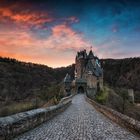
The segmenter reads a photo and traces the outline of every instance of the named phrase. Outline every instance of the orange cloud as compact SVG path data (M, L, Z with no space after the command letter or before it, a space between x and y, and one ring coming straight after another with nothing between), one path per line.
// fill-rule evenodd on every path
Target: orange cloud
M57 25L52 28L52 32L54 36L61 36L68 35L72 35L72 36L76 34L75 31L74 32L71 28L64 24L60 24L62 25Z
M29 10L20 12L22 11L15 12L14 10L13 10L9 8L0 8L0 19L2 20L6 18L7 18L12 21L16 23L29 25L32 26L38 26L38 27L45 23L52 22L53 20L53 18L49 16L46 12L31 11Z

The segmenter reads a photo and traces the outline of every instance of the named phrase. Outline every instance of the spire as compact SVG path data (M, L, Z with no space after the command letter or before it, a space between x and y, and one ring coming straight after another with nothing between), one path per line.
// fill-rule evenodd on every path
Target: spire
M65 84L67 82L71 82L71 78L69 74L67 73L64 79Z
M92 48L89 52L88 58L92 59L93 57L94 59L94 53L93 55Z
M90 46L90 50L92 50L92 46Z

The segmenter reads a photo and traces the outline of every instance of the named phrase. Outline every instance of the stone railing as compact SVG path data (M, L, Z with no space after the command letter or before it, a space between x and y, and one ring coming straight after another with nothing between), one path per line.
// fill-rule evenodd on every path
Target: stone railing
M102 113L109 118L120 125L128 129L132 132L140 136L140 121L139 121L127 116L127 115L122 114L114 110L103 105L101 105L91 99L87 97L86 96L86 100L94 106L98 111Z
M11 139L16 136L35 127L40 124L50 119L61 112L65 109L70 105L72 100L72 96L68 96L70 97L66 97L61 100L58 105L52 106L45 108L41 108L28 111L15 114L10 116L4 117L0 117L0 140Z
M67 102L67 101L72 99L72 97L76 95L73 94L72 95L62 98L59 103L63 103Z

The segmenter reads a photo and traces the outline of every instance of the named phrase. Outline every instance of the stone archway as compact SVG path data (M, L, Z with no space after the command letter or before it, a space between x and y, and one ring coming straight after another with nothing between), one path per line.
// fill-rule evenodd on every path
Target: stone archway
M97 86L97 92L101 91L100 90L100 85L98 81Z
M84 92L84 87L83 86L79 86L77 92L78 93L84 93L85 91Z

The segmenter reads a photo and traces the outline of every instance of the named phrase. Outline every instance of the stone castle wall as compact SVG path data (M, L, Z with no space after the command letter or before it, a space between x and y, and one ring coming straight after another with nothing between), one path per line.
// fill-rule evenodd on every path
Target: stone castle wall
M87 73L87 84L89 88L97 88L97 78L95 76L91 75L88 75Z
M101 71L101 67L99 68L98 58L94 56L93 52L92 51L91 49L88 55L85 50L82 51L78 52L76 56L75 63L75 74L76 72L75 78L78 79L84 79L86 81L87 91L87 92L91 94L92 93L91 91L93 91L93 93L94 93L100 90L101 89L103 89L103 76Z

